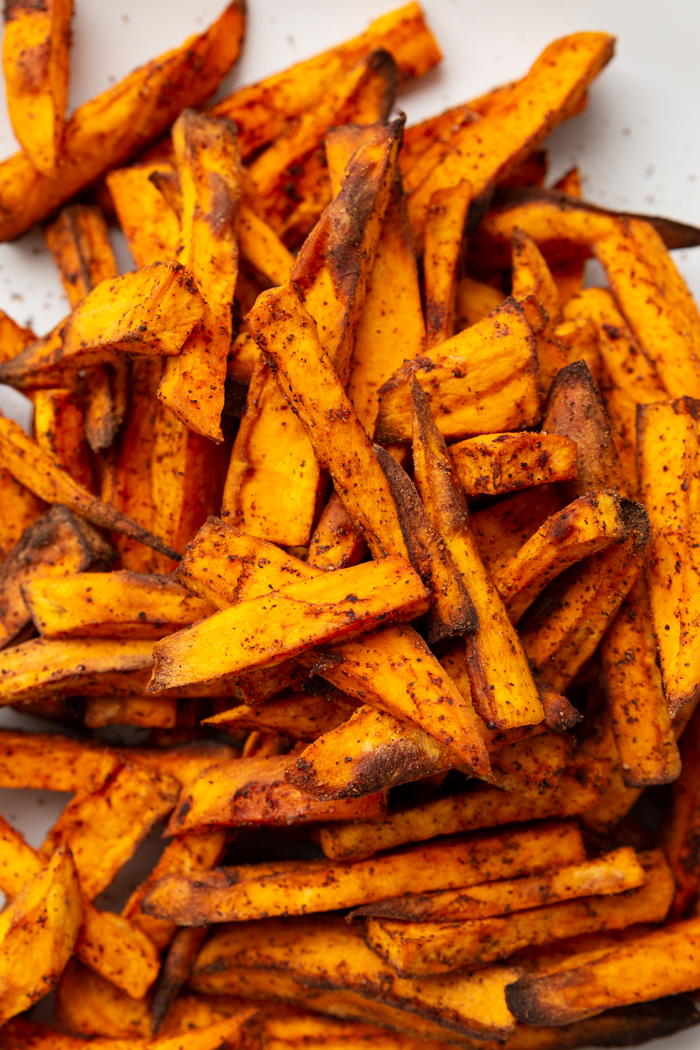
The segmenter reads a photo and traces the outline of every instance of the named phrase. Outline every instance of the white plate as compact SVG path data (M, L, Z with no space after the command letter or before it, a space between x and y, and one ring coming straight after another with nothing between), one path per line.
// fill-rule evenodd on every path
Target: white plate
M398 102L412 123L524 74L544 46L557 36L580 30L605 30L618 35L617 56L591 88L588 110L562 126L548 141L551 182L576 163L581 168L587 198L603 205L659 214L700 226L700 127L696 119L700 95L700 2L691 0L539 0L424 0L423 7L445 55L441 66L405 91ZM80 104L144 61L173 46L214 19L224 5L221 0L76 0L72 60L71 108ZM391 9L390 0L249 0L248 34L242 59L224 84L221 94L274 72L360 32L371 19ZM68 310L54 266L36 230L12 244L0 244L0 307L19 322L45 334ZM0 790L0 810L38 846L68 797L52 793ZM675 258L692 291L700 299L700 251L675 252ZM9 388L0 386L0 408L27 426L31 417L27 400ZM700 1048L700 1030L694 1029L654 1044L672 1050ZM17 147L4 106L0 104L0 156L9 155ZM0 712L0 724L40 729L45 725L10 712ZM124 245L117 245L125 269L131 265Z

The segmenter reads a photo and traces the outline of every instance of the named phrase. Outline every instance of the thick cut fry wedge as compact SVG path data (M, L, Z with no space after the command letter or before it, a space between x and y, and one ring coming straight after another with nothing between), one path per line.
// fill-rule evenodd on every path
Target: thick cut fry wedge
M21 892L25 885L41 871L43 865L36 852L24 839L22 835L4 819L0 816L0 841L2 845L2 852L0 862L0 889L9 902Z
M534 334L522 308L512 300L506 300L503 305L482 321L402 366L380 389L375 438L381 444L411 440L411 401L410 384L414 374L426 394L440 431L447 438L463 438L472 435L512 430L533 426L539 421L543 394L539 375Z
M568 481L576 476L576 444L571 440L559 435L523 433L519 434L499 434L486 437L475 437L451 446L450 453L458 479L467 496L495 495L547 483Z
M389 886L400 895L477 884L487 875L488 881L516 873L530 874L561 862L556 857L579 858L580 834L574 826L559 823L414 847L409 851L346 864L323 861L273 863L258 873L255 866L218 869L205 877L167 876L153 888L142 905L146 913L176 921L182 925L200 925L210 922L238 921L275 915L290 915L352 907L383 899Z
M475 709L489 729L506 730L543 721L544 711L521 644L498 594L483 565L473 535L468 528L468 511L464 495L454 478L447 448L431 413L430 406L418 383L414 381L412 389L414 466L416 482L429 516L444 540L475 608L480 629L467 637L467 667Z
M681 761L657 663L657 644L653 629L648 592L644 574L640 573L603 640L601 650L602 682L610 712L612 728L620 757L624 782L628 787L642 787L652 784L666 784L676 781L681 771Z
M122 911L123 915L146 934L161 951L168 946L177 929L175 923L153 917L142 912L140 904L153 886L166 875L174 872L187 874L207 871L219 863L225 851L227 840L232 834L229 829L213 828L199 832L191 832L176 838L168 845L150 874L134 891Z
M102 1036L118 1040L127 1039L137 1046L140 1038L146 1039L150 1033L150 1014L148 1001L133 999L111 982L74 958L67 965L58 984L55 1009L57 1022L63 1030L83 1036Z
M671 911L672 918L677 919L682 917L696 894L700 883L700 835L698 829L700 822L700 751L698 736L699 718L693 717L680 745L680 756L682 760L682 770L673 786L673 803L661 832L661 843L674 873L676 884L676 891Z
M595 245L595 254L605 269L613 295L642 349L652 362L669 397L700 397L700 315L693 299L659 235L650 223L638 219L622 219L615 220L613 232Z
M175 778L183 788L204 770L211 766L230 761L237 756L237 749L228 744L214 740L199 740L177 745L148 748L144 747L126 747L109 749L127 764L135 763L148 768L160 776Z
M465 275L459 279L456 292L455 311L455 321L456 331L459 332L481 321L489 314L500 307L505 298L503 292L496 288Z
M544 732L503 746L495 750L490 756L492 769L491 781L499 788L526 796L546 794L554 791L565 770L575 743L574 739L565 733Z
M285 779L307 795L322 800L353 798L443 772L462 762L457 753L413 722L400 719L365 704L334 729L327 731L306 748L287 770Z
M475 975L461 974L438 979L403 981L365 945L362 935L340 919L323 916L285 921L273 920L233 925L216 932L203 948L194 967L190 983L194 989L216 994L228 991L228 969L235 975L237 966L262 971L268 981L276 982L278 976L286 975L301 982L308 994L312 988L354 991L364 998L366 1011L371 1011L373 1002L393 1006L410 1015L438 1023L451 1032L451 1039L460 1036L503 1039L513 1027L509 1014L501 1006L502 987L517 970L509 967L490 967Z
M621 514L619 497L612 491L588 492L548 519L523 545L518 552L493 573L493 581L502 597L513 623L517 623L530 605L552 580L571 565L624 539L626 529Z
M693 990L697 984L698 938L700 934L700 918L670 925L639 937L595 960L576 966L576 956L572 956L563 972L543 976L527 975L509 987L506 993L510 1007L520 1020L541 1025L565 1025L612 1007L646 1001Z
M602 367L600 390L610 424L620 463L621 473L631 494L636 492L635 478L637 474L636 451L636 406L666 399L666 392L653 366L638 344L609 291L601 288L589 288L567 301L565 312L566 318L579 320L590 318L596 326Z
M98 745L92 745L55 734L26 733L4 729L0 734L0 785L5 788L28 788L76 793L99 791L118 770L123 763L114 753Z
M75 515L86 520L99 527L114 530L135 539L168 558L179 560L179 554L135 521L112 506L99 500L73 479L27 435L19 425L11 420L0 418L0 453L6 469L22 484L48 503L62 503Z
M562 308L557 286L543 256L533 239L517 226L513 231L512 252L513 267L512 272L512 295L517 301L533 294L539 300L548 315L549 322L553 327L562 321Z
M6 650L0 656L0 704L26 703L51 698L84 695L104 695L111 692L117 695L136 695L144 693L152 663L152 643L148 640L127 640L82 639L65 641L34 639Z
M186 787L168 824L167 835L177 835L216 826L232 827L244 825L271 826L323 821L379 819L384 815L385 806L382 794L374 794L360 800L320 802L303 794L285 781L285 774L293 760L284 754L271 757L236 759L232 762L222 763L203 772Z
M309 542L308 564L325 571L340 569L357 564L363 560L367 553L367 546L357 525L346 509L338 494L333 490Z
M241 89L219 102L213 111L218 115L228 117L238 124L241 155L245 158L279 135L291 120L298 119L308 108L313 108L344 74L361 58L377 48L384 48L392 54L397 64L401 82L425 73L440 61L441 55L437 43L426 25L420 4L413 2L374 20L361 35L256 84Z
M471 197L471 185L463 180L455 186L438 189L432 195L426 218L424 237L424 272L426 311L426 347L430 348L443 342L455 333L455 303L457 279L457 271L462 249L462 239Z
M700 612L698 605L698 559L696 548L700 535L698 527L698 462L700 451L697 429L700 403L691 398L681 398L675 401L639 406L637 412L637 446L641 495L648 509L651 526L651 544L647 570L647 579L653 624L658 644L664 691L671 716L695 699L700 687L700 649L697 642Z
M591 82L613 55L614 38L602 33L578 33L556 40L543 51L527 75L480 121L462 128L453 136L448 154L436 164L433 151L428 151L412 169L406 186L411 192L409 214L416 246L421 246L426 214L432 195L436 190L467 178L471 184L476 204L473 220L475 225L482 216L496 183L512 173L526 155L538 147L543 140L575 107Z
M319 339L331 368L335 367L345 382L349 371L355 332L363 306L365 290L395 176L402 121L376 128L376 133L353 156L340 192L327 209L297 259L291 274L308 311L316 323ZM321 487L320 469L313 445L285 399L262 355L251 380L246 409L234 445L222 506L223 515L232 515L236 524L245 525L246 530L289 545L308 545ZM347 226L349 216L357 234L350 257L348 253ZM263 311L258 306L256 321Z
M625 487L610 426L598 388L585 363L578 361L560 370L550 389L542 425L543 432L565 436L576 443L576 472L574 479L561 486L560 492L568 502L590 491L608 488L624 493Z
M152 1007L151 1030L154 1036L158 1031L180 990L187 980L194 962L206 936L206 929L198 928L183 928L178 931L173 939L165 958L159 980L154 992Z
M46 242L56 262L70 304L73 309L103 280L116 277L119 272L109 238L106 222L100 209L93 206L78 204L64 208L44 232ZM85 396L85 434L93 452L109 447L123 419L125 399L115 397L121 376L115 375L114 370L122 372L128 367L125 361L111 365L98 365L91 369L83 384Z
M95 475L85 434L86 416L77 391L60 388L36 390L32 396L34 403L34 437L41 450L56 460L67 473L91 492L96 492ZM89 374L99 384L93 374L103 368L99 365Z
M153 825L167 814L176 801L178 784L171 778L158 776L138 766L123 766L100 790L89 795L80 793L70 802L49 834L40 852L46 858L57 846L68 846L73 854L83 893L88 900L92 900L107 887L116 873L132 856Z
M560 780L554 792L536 797L523 798L493 787L480 787L470 792L441 799L392 813L382 821L334 828L330 826L322 831L321 842L325 853L330 859L345 860L371 856L377 852L408 843L429 839L436 835L445 835L515 822L522 822L542 818L575 816L596 805L609 779L609 761L572 761Z
M439 920L476 920L499 916L505 916L558 902L584 897L617 894L643 885L646 876L632 847L623 847L594 859L552 868L536 875L485 883L460 890L452 890L385 900L356 910L351 917L370 916L415 922Z
M478 967L506 957L527 946L550 943L565 936L611 929L623 929L640 922L661 922L667 914L673 891L672 875L662 853L655 851L640 857L641 863L633 860L628 876L617 892L609 896L584 896L580 899L549 904L509 916L453 922L424 921L416 922L371 917L367 924L367 943L384 958L400 976L412 978L435 975L463 967Z
M544 681L560 692L566 688L593 652L632 586L644 562L650 542L649 518L643 505L627 500L620 500L620 514L626 535L621 541L567 570L545 591L530 609L521 625L520 633L525 651Z
M51 0L39 5L23 0L10 0L5 9L5 29L3 39L3 69L6 81L8 110L14 131L25 153L39 172L51 179L56 179L62 148L69 76L70 23L73 11L72 0Z
M594 322L586 317L565 320L554 329L554 336L564 351L566 366L578 360L584 360L595 381L600 385L602 374L602 361L600 349L598 331Z
M160 959L156 947L138 927L121 916L108 912L100 911L86 900L83 905L83 923L74 950L79 959L132 998L139 1000L144 998L156 979L160 969Z
M149 180L150 174L165 167L163 160L155 160L108 172L106 181L120 224L137 267L141 268L159 260L175 259L179 235L179 220L160 192Z
M200 682L212 682L224 677L266 666L274 666L284 661L372 630L388 620L411 619L426 611L429 603L428 592L403 557L395 556L288 586L266 597L255 599L223 611L159 643L154 650L156 662L150 691Z
M93 729L111 725L128 725L149 728L176 728L178 719L178 700L172 696L162 697L142 697L99 697L87 698L83 721L87 727Z
M364 704L368 703L398 718L413 721L457 753L477 771L488 772L488 762L474 712L416 631L406 625L384 628L358 642L351 642L320 656L319 673L342 692ZM183 572L178 578L191 590L221 608L283 588L294 580L308 580L322 571L284 553L273 545L212 519L202 530L190 548ZM254 677L250 674L238 679L248 704L255 701L246 694L246 678Z
M0 565L0 649L12 643L32 619L20 588L34 579L66 575L91 569L108 569L115 559L115 553L96 530L73 516L64 506L57 505L25 530L19 542Z
M445 638L458 637L478 629L477 617L462 578L444 540L431 522L412 482L400 465L380 446L375 446L375 452L389 485L397 510L401 528L411 561L431 593L431 607L427 617L427 638L430 645Z
M133 72L116 85L79 108L65 127L61 169L56 179L42 175L23 152L16 154L0 165L0 238L11 241L112 167L122 164L165 131L184 107L202 104L214 91L239 54L244 28L245 17L242 2L233 0L209 29Z
M464 103L446 110L442 113L406 128L400 161L402 173L406 174L422 155L436 142L446 142L451 134L457 131L462 123L476 120L480 114L471 107L470 103Z
M556 485L536 487L534 491L526 490L510 496L470 515L470 525L475 537L484 564L491 574L498 572L540 528L546 520L563 509L563 502L558 494Z
M248 319L251 331L275 374L281 390L302 423L319 462L330 470L339 496L360 527L375 557L407 553L391 489L368 438L344 391L339 377L321 343L320 333L313 319L301 303L294 286L290 284L261 295ZM310 388L308 379L310 368L315 380Z
M72 380L79 369L116 359L120 355L149 357L178 354L195 326L202 319L203 302L190 274L180 264L156 262L144 269L101 281L50 336L38 340L15 358L0 366L0 380L20 388L53 387Z
M238 271L238 246L237 231L240 188L235 128L230 122L185 109L173 126L173 143L183 200L181 223L182 244L178 258L193 276L204 303L202 321L194 328L177 359L166 364L158 396L189 429L218 442L224 438L219 423L224 402L224 383L232 330L231 310Z
M3 977L0 998L0 1018L2 1022L28 1008L56 984L72 953L82 919L82 902L78 875L70 851L64 848L56 850L46 866L29 881L2 914L0 921L0 965Z
M378 409L378 390L403 363L422 352L425 341L425 329L416 262L411 239L402 187L397 179L387 208L375 253L374 265L368 277L363 308L356 331L347 393L361 422L372 438Z
M33 578L23 584L23 594L34 623L43 638L103 637L110 638L161 638L211 614L213 610L210 605L190 595L170 577L122 572L110 573L81 572L61 577Z
M312 741L340 726L348 718L348 712L338 705L322 697L306 693L297 693L272 700L256 708L244 704L204 720L202 724L227 727L235 733L238 729L257 729L279 733L297 740Z

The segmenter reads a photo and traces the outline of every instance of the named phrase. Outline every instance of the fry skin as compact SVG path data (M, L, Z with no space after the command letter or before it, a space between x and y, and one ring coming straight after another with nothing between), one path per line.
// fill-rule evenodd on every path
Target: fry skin
M7 89L7 105L13 129L24 151L39 172L51 179L56 178L58 161L62 150L69 75L70 26L73 10L72 0L50 0L41 7L22 0L11 0L5 7L5 29L3 39L3 68Z
M117 84L80 107L65 126L61 168L56 180L41 174L24 153L17 153L0 165L0 239L9 241L19 236L109 169L123 163L164 132L183 108L201 104L208 98L239 55L245 20L243 4L234 0L208 30L133 72Z

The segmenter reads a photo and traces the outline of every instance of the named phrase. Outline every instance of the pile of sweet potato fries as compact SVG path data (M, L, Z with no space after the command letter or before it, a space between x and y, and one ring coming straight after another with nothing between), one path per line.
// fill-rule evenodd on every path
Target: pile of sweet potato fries
M12 239L41 222L72 312L43 338L0 315L0 377L34 401L34 436L0 417L0 704L46 719L46 732L0 731L0 786L70 792L73 796L39 850L0 817L0 1049L241 1050L448 1050L546 1050L639 1043L700 1022L700 713L700 315L668 251L700 244L700 231L671 220L612 212L583 201L576 169L546 190L546 135L585 107L588 87L613 54L612 36L581 31L550 43L524 77L412 127L394 114L402 86L441 60L417 2L381 17L354 39L206 107L243 46L245 4L234 0L209 29L131 74L65 119L72 0L7 0L3 62L11 117L23 150L0 164L0 240ZM117 915L101 896L160 824L165 851ZM136 269L119 274L108 227L124 231ZM55 988L54 1028L25 1012ZM587 259L601 263L608 286L583 288ZM111 727L142 727L127 747Z

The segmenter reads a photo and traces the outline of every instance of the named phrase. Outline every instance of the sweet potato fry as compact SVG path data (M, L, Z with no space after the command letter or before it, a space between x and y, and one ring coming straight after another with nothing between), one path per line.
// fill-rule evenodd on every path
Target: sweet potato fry
M477 119L481 114L474 110L469 103L463 103L446 110L442 113L406 128L400 159L401 173L406 174L418 159L435 143L439 141L443 143L449 140L449 136L455 133L464 122L468 123Z
M266 597L251 600L223 611L159 643L154 650L156 662L150 691L200 682L211 682L226 676L275 664L368 631L391 619L411 619L428 609L428 593L406 561L399 555L288 586Z
M79 107L65 127L61 169L56 179L42 175L23 152L16 154L0 165L0 200L2 207L0 238L10 240L19 236L109 169L123 163L164 132L184 107L200 105L211 95L240 52L245 20L243 4L234 0L208 30L185 41L183 45L142 66L105 92Z
M378 409L378 389L406 359L411 359L423 351L425 340L425 329L416 262L411 239L402 187L397 179L388 204L376 249L374 264L368 277L363 308L357 327L347 391L362 425L372 438Z
M234 981L237 966L252 972L263 969L267 982L275 982L280 975L302 982L308 996L311 988L355 992L364 997L356 1005L368 1015L376 1002L406 1011L408 1024L411 1016L435 1022L451 1033L450 1038L467 1037L503 1039L513 1027L510 1016L502 1007L502 986L518 973L514 967L489 967L474 975L460 974L438 979L402 981L365 945L362 935L340 919L323 916L284 921L274 920L232 925L216 932L203 948L194 967L190 983L194 989L216 994L228 991L229 968Z
M667 994L675 995L693 989L697 982L697 948L700 919L690 919L641 936L596 960L576 966L574 955L563 972L540 976L536 974L524 976L505 991L509 1005L518 1018L529 1023L545 1025L564 1025L592 1015L610 1007L648 1001Z
M546 794L555 790L560 779L564 772L576 741L565 733L545 732L503 746L493 751L490 756L492 771L491 782L500 789L518 793L525 796Z
M434 893L386 900L356 910L351 917L371 916L415 922L439 920L476 920L506 915L576 898L617 894L643 885L646 876L632 847L623 847L594 859L547 869L539 874L480 884L467 889L440 891Z
M0 451L4 465L18 481L48 503L62 503L74 514L101 528L107 528L124 534L148 546L168 558L180 559L178 553L136 522L110 505L99 500L73 479L51 458L45 454L17 423L11 420L0 418Z
M174 804L177 796L177 783L168 777L162 778L138 766L124 766L98 791L91 794L78 794L67 806L47 837L40 854L47 858L56 847L68 846L73 854L83 893L88 900L92 900L107 887L116 873L129 859L155 823L166 815Z
M697 465L700 454L697 425L700 402L684 397L675 401L639 406L637 412L637 446L641 495L648 509L651 526L651 543L647 574L652 620L658 644L665 696L672 717L697 696L700 685L699 653L696 639L698 627L698 561L694 546L698 541L697 504Z
M663 689L661 674L656 662L657 644L653 629L648 592L644 574L640 573L603 640L601 650L602 682L611 716L612 729L622 765L622 775L626 786L633 787L671 783L677 779L681 771L681 761Z
M473 537L468 527L468 511L465 499L453 476L451 462L446 446L418 383L414 382L412 387L414 468L417 485L428 513L445 542L463 580L476 612L479 630L467 636L467 667L475 709L489 729L505 730L542 721L544 713L522 646L481 560Z
M211 614L213 610L210 605L190 595L169 576L123 572L112 573L80 572L74 575L38 578L36 573L23 586L23 594L34 623L43 638L103 637L108 638L161 638Z
M98 207L78 204L64 208L44 232L46 242L56 262L70 304L73 309L103 280L116 277L119 271L114 257L104 216ZM126 362L116 362L111 365L98 365L91 369L82 385L85 398L85 434L93 452L109 447L123 419L126 403L118 394L125 377L114 373L123 373L127 366Z
M235 731L239 729L260 729L279 733L297 740L312 741L341 725L347 718L349 712L322 697L306 693L297 693L272 700L256 708L246 705L241 705L204 720L204 725L223 726Z
M471 186L467 181L461 181L456 185L436 190L431 198L425 222L424 239L424 273L426 308L427 349L442 343L455 333L455 302L458 266L462 247L462 239L471 197Z
M563 502L557 493L556 485L537 486L533 491L527 490L517 493L477 511L470 516L470 523L484 564L491 574L498 572L538 530L548 518L558 513L563 507Z
M673 890L671 871L659 850L640 856L641 864L632 858L628 877L618 891L608 896L584 896L580 899L548 904L508 916L452 922L425 921L415 922L371 917L367 924L367 942L403 977L432 976L462 967L480 966L508 956L529 945L546 944L565 936L607 929L622 929L639 922L660 922L666 917Z
M533 294L538 299L546 311L550 325L555 326L562 321L562 308L558 290L544 257L531 237L516 225L513 233L512 248L512 295L517 301Z
M223 439L219 421L223 407L226 361L232 334L231 308L238 272L238 247L237 230L240 189L235 129L230 122L185 109L173 126L173 144L183 199L181 226L182 245L178 257L192 275L204 303L202 320L191 332L178 357L166 365L158 396L185 425L206 437L218 442Z
M297 258L292 275L307 309L316 322L321 343L331 365L347 380L355 332L362 309L366 286L395 174L402 121L376 128L376 134L357 151L350 164L340 192L328 208ZM232 515L235 523L267 538L290 545L308 545L321 487L320 469L308 435L287 404L266 361L261 357L252 376L246 409L235 441L222 506L223 516ZM351 257L347 256L347 230L348 214L357 230ZM256 306L258 325L262 307ZM270 449L278 449L273 458Z
M262 350L287 400L293 405L319 461L329 468L338 493L349 512L359 525L375 557L395 554L408 555L390 487L367 436L347 397L331 360L322 347L316 325L302 304L294 286L290 284L261 295L248 319L251 331ZM309 363L313 361L314 383L313 390L307 390ZM355 479L362 476L362 485L358 486Z
M142 697L97 697L87 698L83 722L87 727L93 729L111 725L128 725L149 728L176 728L178 713L178 700L172 696L162 697Z
M574 479L562 485L559 491L568 502L590 491L608 488L624 493L625 489L609 422L597 386L584 362L578 361L562 369L551 386L542 426L544 432L568 437L576 443L576 472Z
M412 482L400 465L380 446L375 446L375 453L389 485L396 507L403 536L412 563L431 592L431 607L426 620L428 642L432 644L442 639L461 636L478 628L476 613L459 571L442 537L431 522Z
M309 542L308 564L325 571L340 569L355 565L364 560L367 550L367 546L357 525L346 509L338 494L333 490Z
M458 280L455 303L456 331L459 332L481 321L489 314L500 307L506 297L500 290L484 283L465 275Z
M471 435L519 429L535 425L540 417L542 394L534 337L531 326L521 307L512 300L506 300L503 306L477 324L455 336L430 352L404 364L380 389L375 438L381 444L411 440L411 407L410 384L414 374L427 397L437 424L445 438L463 438Z
M618 304L643 351L650 358L669 397L700 397L700 315L697 307L665 247L662 239L650 223L635 218L615 220L613 232L595 245L595 254L603 266Z
M198 879L176 875L166 877L151 890L143 905L145 913L176 921L182 925L200 925L210 922L238 921L275 915L289 915L353 907L383 899L389 886L399 895L478 884L487 873L489 881L519 872L528 875L556 863L555 855L568 857L579 848L578 829L559 823L534 828L456 839L413 848L406 853L388 854L372 860L338 864L329 861L285 862L257 871L255 866L219 869Z
M85 414L79 397L74 390L59 388L36 390L32 396L34 403L34 436L41 450L56 460L67 473L91 492L95 492L95 477L85 432ZM90 374L99 370L104 366L97 366Z
M602 374L602 361L597 328L593 321L584 317L565 320L554 329L554 336L564 351L566 366L578 360L584 360L595 381L600 385Z
M636 492L634 481L637 475L636 452L636 405L665 400L665 390L652 364L641 349L607 288L589 288L570 299L565 308L565 316L570 319L590 318L596 326L601 357L602 373L600 383L600 391L609 420L619 459L621 471L631 494Z
M115 559L115 553L96 530L73 516L64 506L58 505L27 528L0 566L0 649L12 643L30 622L31 618L21 590L22 586L35 578L58 576L97 568L108 569Z
M429 70L440 61L441 55L437 43L426 25L420 5L414 2L374 20L363 34L256 84L243 88L219 102L214 109L216 115L229 117L237 123L239 130L239 146L244 159L280 134L290 120L298 119L308 108L313 108L344 74L363 56L377 48L384 48L394 56L402 83Z
M691 721L680 745L680 757L682 761L682 768L672 788L673 802L661 832L661 843L674 873L676 884L676 890L670 916L674 919L682 918L696 894L700 883L700 836L698 832L700 813L700 775L698 729L700 722L695 716Z
M110 171L106 181L120 224L137 267L141 268L159 260L175 259L179 235L179 220L160 192L148 179L152 172L163 168L164 164L160 159Z
M13 129L25 153L39 172L51 179L56 179L62 149L69 75L70 24L73 11L72 0L51 0L39 6L23 0L10 0L5 9L5 28L3 40L3 68L7 89L7 105Z
M268 826L293 824L311 821L378 819L384 814L384 800L380 793L358 800L320 802L305 795L285 782L285 774L292 761L286 754L262 758L244 758L222 763L203 772L187 785L169 822L167 834L177 835L216 826L234 827L243 825Z
M88 744L55 734L27 733L18 731L4 730L0 733L0 786L7 788L27 788L71 792L99 791L118 770L122 764L117 756L101 746Z
M569 684L593 652L632 586L643 564L650 542L649 518L643 506L628 500L620 500L620 513L627 534L620 542L588 558L579 566L573 566L560 576L541 596L528 612L520 630L523 645L531 661L544 680L560 692Z
M146 1039L150 1033L150 1012L147 1000L136 1000L118 988L113 983L75 959L70 960L62 975L57 988L55 1008L57 1022L63 1030L85 1036L104 1036L113 1039L129 1039L131 1045L138 1045L139 1038Z
M330 859L345 860L372 856L376 852L411 842L422 841L437 835L446 835L509 823L552 817L575 816L595 806L609 779L609 762L587 759L583 761L573 760L562 776L554 792L536 797L523 798L493 787L480 787L466 794L452 796L391 813L382 821L338 827L329 826L321 832L321 842L325 853ZM565 863L582 860L583 855Z
M206 928L183 928L176 933L165 958L159 980L154 992L152 1007L151 1032L155 1036L180 990L187 980L194 962L207 934Z
M109 749L127 764L135 763L151 770L162 777L173 777L184 787L202 772L211 766L230 761L237 756L238 750L229 744L214 740L193 740L179 745L152 747L126 747Z
M305 794L321 800L355 798L445 771L460 763L462 758L457 753L413 722L364 705L358 709L338 727L327 731L307 747L287 770L286 779Z
M203 306L201 297L189 273L178 263L156 262L144 269L102 281L49 336L38 340L16 357L0 366L0 379L19 388L54 387L73 380L77 370L119 358L120 354L148 357L179 354L188 336L202 317Z
M231 831L227 829L213 828L200 832L191 832L173 839L148 877L134 891L122 911L123 915L146 934L161 951L167 947L176 931L176 925L166 920L154 918L142 912L140 904L153 886L168 873L177 872L186 874L207 871L216 865L222 858Z
M589 84L612 56L615 39L603 33L580 33L564 37L550 44L538 58L529 72L481 121L461 128L452 138L449 152L439 163L429 150L411 170L406 184L410 192L409 211L415 244L420 248L427 209L433 192L437 189L456 184L461 178L470 180L476 206L471 220L475 226L482 216L496 183L512 173L527 153L532 152L580 100ZM551 75L554 65L561 74L555 78Z
M622 540L625 534L625 526L621 515L619 498L613 491L588 492L548 519L523 545L518 552L500 567L493 575L493 582L501 595L513 623L517 623L530 605L552 580L571 565Z
M450 454L458 479L467 496L495 495L541 484L571 480L576 474L576 446L574 442L559 435L523 433L519 434L501 434L468 439L451 446Z
M70 957L78 934L82 918L82 902L78 875L69 850L57 849L46 866L27 883L4 912L0 921L0 964L3 976L0 1004L0 1018L3 1022L28 1008L55 985Z

